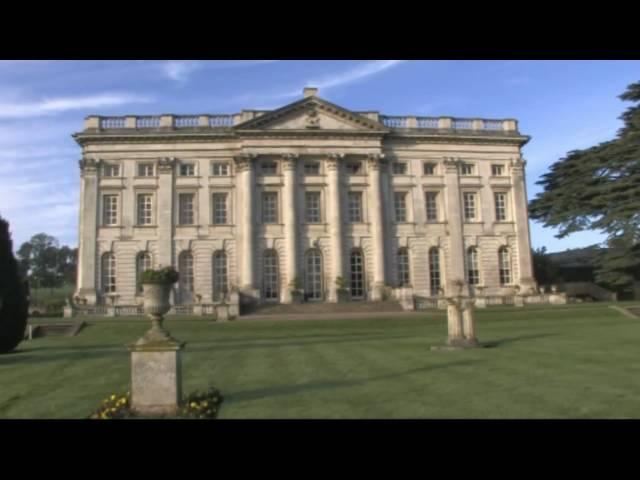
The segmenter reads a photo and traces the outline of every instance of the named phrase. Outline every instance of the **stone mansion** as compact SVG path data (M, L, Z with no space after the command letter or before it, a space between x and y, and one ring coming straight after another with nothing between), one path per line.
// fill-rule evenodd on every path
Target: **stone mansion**
M410 289L413 295L430 298L461 292L499 296L534 290L522 146L530 139L519 132L516 120L463 119L447 117L386 116L374 111L354 112L319 98L316 89L306 87L302 99L272 111L247 110L231 115L88 116L83 131L73 135L82 148L78 279L76 296L86 304L138 305L142 299L138 275L147 268L174 265L181 275L171 298L175 305L215 304L232 291L239 291L244 300L291 303L293 284L303 290L306 301L337 302L338 276L342 278L352 300L379 300L401 289Z

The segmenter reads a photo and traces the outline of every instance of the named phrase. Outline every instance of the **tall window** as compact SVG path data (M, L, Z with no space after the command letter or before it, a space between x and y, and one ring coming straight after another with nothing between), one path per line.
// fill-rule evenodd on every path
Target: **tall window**
M136 290L138 293L142 293L143 289L142 290L141 277L142 273L147 270L152 269L152 261L150 253L145 251L138 254L136 258Z
M394 192L394 199L395 221L398 222L407 222L406 201L406 192Z
M469 285L479 285L479 276L478 255L476 247L470 247L467 251L467 277Z
M193 256L190 251L184 251L180 254L178 263L179 275L179 285L180 303L191 303L193 299L194 283L194 267Z
M110 226L117 225L118 219L118 195L103 195L103 225Z
M179 172L180 176L195 176L195 164L193 163L181 163L179 167Z
M306 223L318 223L321 221L320 202L320 192L305 192L305 201Z
M119 177L120 173L120 166L116 164L105 164L103 167L103 176L108 177Z
M362 222L362 192L348 192L348 205L349 221L352 223L357 223Z
M278 223L277 206L277 192L264 192L262 196L262 220L264 224L274 223Z
M213 219L213 224L227 224L227 194L223 193L215 193L212 197Z
M398 175L403 175L407 173L407 164L403 162L395 162L392 164L392 168L393 174Z
M304 164L304 174L307 175L318 175L320 172L320 166L319 162L308 162Z
M430 290L431 296L438 296L439 294L441 283L440 262L439 251L436 247L432 247L429 251L429 264L430 286Z
M500 285L507 285L511 284L511 279L510 256L507 247L502 246L498 251L499 263L499 275Z
M102 283L102 290L104 294L112 293L116 293L116 262L114 254L110 252L103 254L102 259L101 265Z
M438 206L437 202L438 196L438 192L426 192L425 196L426 202L426 220L429 222L438 222Z
M434 163L428 162L423 164L423 169L424 175L429 175L427 176L435 175L436 171L436 164Z
M344 165L348 174L358 174L362 173L362 163L360 162L349 162Z
M305 293L308 300L319 300L323 299L322 286L323 270L322 253L317 249L312 249L307 252L305 256Z
M152 194L137 194L137 225L152 225L153 220L152 199Z
M179 194L179 225L194 225L194 207L195 195L190 193L186 193L182 194Z
M492 170L492 175L495 176L503 176L504 174L504 165L494 164L491 166Z
M410 284L410 274L409 257L409 253L407 248L399 248L397 257L398 271L398 286L402 287Z
M213 256L213 297L215 301L220 301L226 296L228 289L227 260L227 254L223 251L216 251Z
M211 167L213 176L228 176L229 174L229 164L225 162L214 162Z
M261 173L264 175L273 175L277 174L277 164L274 162L265 162L261 163Z
M465 192L463 195L463 201L464 217L465 221L472 221L476 220L477 215L476 214L476 194L474 193Z
M266 300L277 300L279 297L279 285L278 262L277 251L270 249L265 251L263 259L263 295Z
M466 176L473 175L474 173L474 164L464 163L460 165L460 169L461 175Z
M496 221L507 221L507 210L506 193L502 192L494 192L495 206Z
M351 295L352 298L364 298L364 257L361 250L355 248L351 253L350 259L351 275L350 283Z
M139 163L138 166L138 176L143 177L150 177L154 176L154 167L153 163Z

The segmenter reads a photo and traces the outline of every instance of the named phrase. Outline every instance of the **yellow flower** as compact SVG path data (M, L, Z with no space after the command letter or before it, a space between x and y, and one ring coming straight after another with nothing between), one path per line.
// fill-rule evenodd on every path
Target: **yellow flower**
M208 402L205 401L203 404L204 407L207 407L208 406Z
M197 404L195 402L191 402L190 407L195 408L197 407Z
M116 395L115 394L110 397L111 400L115 400L116 399Z

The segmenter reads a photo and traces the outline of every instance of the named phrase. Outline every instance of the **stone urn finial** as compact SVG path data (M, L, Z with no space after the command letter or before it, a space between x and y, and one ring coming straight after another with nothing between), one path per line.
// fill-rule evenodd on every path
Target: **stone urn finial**
M164 315L170 310L171 306L169 300L172 285L178 281L179 276L177 271L172 267L166 267L159 270L148 270L144 272L141 277L141 282L143 289L143 305L144 313L148 315L152 322L152 327L136 344L144 344L154 342L175 342L176 340L171 337L169 333L162 325Z

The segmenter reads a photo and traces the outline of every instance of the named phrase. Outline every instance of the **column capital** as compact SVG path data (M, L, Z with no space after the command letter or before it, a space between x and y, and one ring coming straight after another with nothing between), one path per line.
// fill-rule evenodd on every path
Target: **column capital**
M445 171L449 173L457 173L461 160L457 158L451 157L445 157L443 161L443 165L445 166Z
M160 159L158 163L158 173L172 173L174 168L177 163L177 159L174 157L166 157Z
M296 154L287 153L282 155L282 160L283 170L295 170L300 155Z
M384 162L385 158L385 155L381 153L372 153L366 155L366 158L370 168L374 170L379 170Z
M245 154L238 155L233 157L234 162L237 170L239 172L247 171L251 169L253 161L257 156L256 154L244 153Z
M345 154L341 153L329 153L327 156L326 165L328 170L331 171L337 171L339 166L339 161L345 157Z
M85 157L79 160L79 165L81 172L81 176L88 174L96 174L99 167L102 162L100 159L92 158L87 158Z
M517 175L521 175L524 173L524 169L526 165L526 160L521 157L515 157L517 158L512 158L510 163L511 165L511 170L513 174Z

